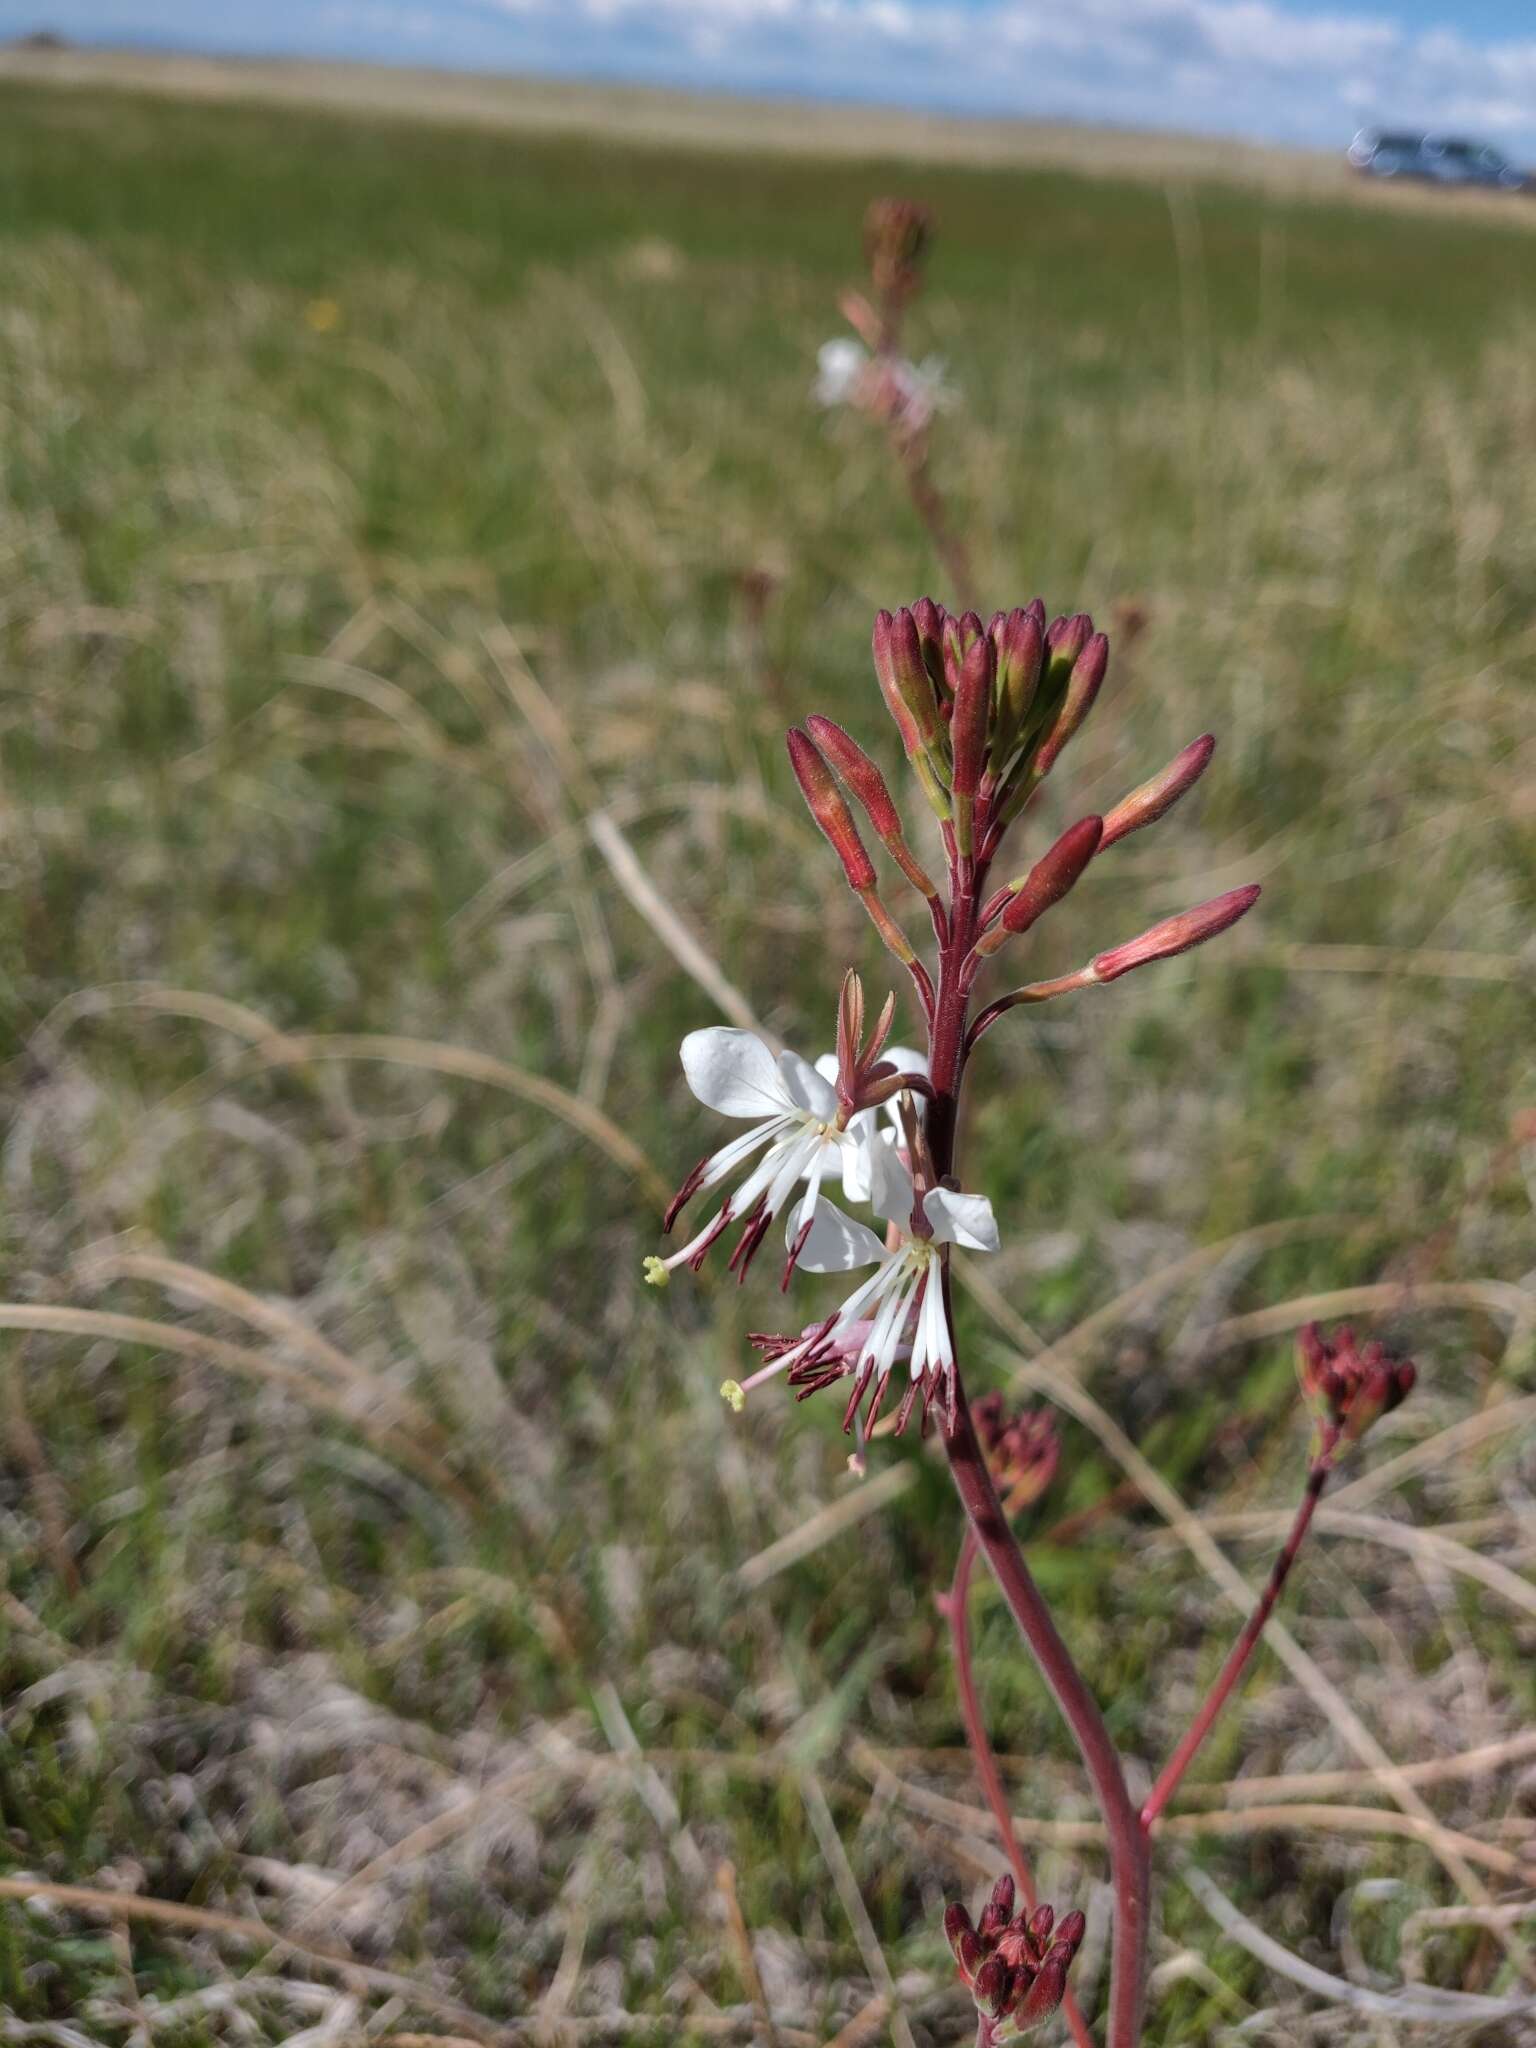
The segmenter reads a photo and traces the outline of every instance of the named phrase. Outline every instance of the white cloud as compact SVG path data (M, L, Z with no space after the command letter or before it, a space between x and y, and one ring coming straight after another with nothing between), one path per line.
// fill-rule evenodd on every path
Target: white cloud
M1240 133L1339 145L1363 122L1466 128L1536 156L1536 35L1476 41L1451 26L1458 0L1443 0L1448 26L1415 32L1393 19L1392 0L1339 0L1331 14L1295 14L1284 0L430 0L222 0L214 30L205 0L50 0L49 15L66 33L111 37L113 27L207 46L270 49L602 75L706 86ZM35 12L35 0L0 0L0 31L25 6Z
M1234 131L1340 144L1362 119L1479 126L1536 147L1536 37L1479 44L1448 28L1414 33L1377 11L1342 8L1330 15L1295 15L1279 0L1069 0L781 0L497 0L508 20L543 22L545 45L564 68L592 64L685 81L774 90L797 86L821 94Z

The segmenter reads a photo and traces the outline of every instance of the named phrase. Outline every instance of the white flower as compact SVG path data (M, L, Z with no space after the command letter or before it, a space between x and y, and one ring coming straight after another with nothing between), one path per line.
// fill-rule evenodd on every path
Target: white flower
M843 1182L845 1196L849 1201L866 1202L871 1199L870 1172L866 1155L872 1144L899 1145L904 1134L897 1106L900 1097L893 1097L881 1111L872 1109L859 1111L849 1120L848 1135L858 1141L857 1149L845 1166ZM922 1052L903 1046L886 1046L879 1054L880 1066L893 1066L899 1073L927 1078L929 1071L928 1059ZM815 1072L830 1084L836 1085L840 1067L836 1053L822 1054L815 1063Z
M698 1163L670 1205L663 1224L668 1231L692 1196L729 1178L760 1150L763 1155L702 1230L670 1257L646 1259L646 1277L652 1284L663 1285L669 1273L684 1262L698 1270L710 1247L736 1219L745 1225L729 1264L743 1276L775 1216L804 1180L806 1190L789 1212L786 1282L813 1227L823 1178L837 1171L848 1201L868 1200L870 1181L868 1158L872 1118L845 1120L834 1085L820 1072L789 1050L775 1056L763 1041L745 1030L717 1027L690 1033L682 1042L681 1057L688 1084L698 1099L725 1116L753 1120L750 1129Z
M823 1198L818 1198L810 1231L799 1241L798 1262L810 1272L842 1272L870 1265L876 1268L825 1321L797 1340L757 1339L770 1360L744 1383L727 1382L722 1392L737 1407L748 1391L783 1371L807 1394L850 1375L855 1379L844 1423L849 1428L868 1392L870 1419L878 1410L894 1366L907 1345L912 1389L897 1419L901 1427L919 1391L925 1400L953 1374L955 1359L942 1282L942 1246L951 1243L982 1251L996 1251L999 1242L995 1218L986 1197L935 1187L921 1197L920 1217L911 1179L893 1147L876 1144L869 1151L874 1209L896 1225L900 1235L893 1248ZM849 1340L855 1324L862 1326L862 1341L855 1353Z
M853 401L870 360L867 350L856 340L842 338L829 341L819 348L817 358L817 376L811 392L815 402L827 409Z

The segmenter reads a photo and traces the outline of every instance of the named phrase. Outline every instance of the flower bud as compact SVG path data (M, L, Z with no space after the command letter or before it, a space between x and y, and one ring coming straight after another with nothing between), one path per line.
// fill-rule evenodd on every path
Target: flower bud
M1030 1917L1028 1924L1028 1931L1033 1941L1043 1947L1050 1937L1055 1917L1054 1908L1048 1904L1041 1904Z
M977 1972L971 1988L973 1999L978 2009L994 2019L1001 2018L1008 2010L1012 2002L1015 1988L1013 1974L1005 1963L995 1954L987 1957Z
M991 642L979 633L968 645L959 669L950 734L953 766L951 795L954 809L956 842L962 856L972 852L972 825L974 802L986 763L993 702L994 656Z
M922 597L911 609L925 666L936 692L944 690L943 636L948 612L930 597Z
M794 727L785 736L792 767L813 817L838 856L851 889L860 892L873 889L876 879L874 868L860 840L851 815L832 774L809 735Z
M876 615L872 644L875 668L886 705L901 734L903 745L909 759L915 759L941 745L945 733L912 613L904 609L893 615L883 610Z
M1105 818L1101 851L1129 834L1157 821L1172 808L1203 774L1215 750L1215 737L1207 733L1188 745L1158 774L1123 798Z
M921 266L932 232L932 213L920 203L887 196L872 201L864 217L864 246L872 283L880 294L902 300L911 295L920 283Z
M1069 893L1100 847L1104 820L1092 814L1069 827L1018 884L1002 912L999 931L991 935L1000 945L1004 934L1017 935L1027 931L1047 910Z
M997 733L994 745L994 769L1000 772L1013 745L1021 736L1040 682L1045 655L1043 620L1031 609L1018 608L1006 614L998 613L989 630L996 656Z
M988 1904L997 1911L1005 1922L1013 1916L1016 1896L1015 1880L1011 1874L1005 1872L996 1879Z
M1315 1322L1297 1333L1297 1370L1304 1395L1345 1444L1358 1442L1380 1417L1400 1404L1416 1384L1417 1374L1413 1362L1390 1355L1379 1341L1359 1346L1352 1326L1342 1325L1331 1340L1324 1338Z
M1086 638L1073 660L1064 700L1048 733L1035 755L1034 770L1036 777L1044 776L1085 720L1104 680L1108 661L1108 640L1101 632ZM1067 658L1066 650L1076 645L1078 628L1092 625L1084 614L1068 622L1059 642L1051 650L1053 669Z
M1055 1931L1055 1938L1052 1944L1053 1950L1065 1947L1070 1957L1075 1955L1085 1935L1087 1923L1085 1914L1079 1910L1074 1910L1063 1916Z
M1054 1947L1042 1963L1032 1983L1013 2012L1013 2025L1018 2032L1028 2032L1041 2025L1059 2009L1064 1996L1071 1957L1069 1952Z
M946 1937L958 1963L965 1968L962 1946L967 1936L971 1942L975 1942L975 1934L969 1913L963 1903L957 1901L950 1904L945 1911L943 1924Z
M887 785L878 768L845 730L823 715L813 714L805 722L818 748L863 807L878 837L916 888L930 899L937 894L935 884L908 850L899 814Z
M979 640L985 638L985 630L978 615L972 611L959 616L946 615L942 633L942 649L945 687L952 696L958 691L961 675L966 657Z
M1091 979L1105 984L1140 966L1177 955L1199 945L1231 927L1251 909L1261 893L1259 885L1251 885L1224 894L1190 910L1164 920L1131 941L1095 956L1091 964Z

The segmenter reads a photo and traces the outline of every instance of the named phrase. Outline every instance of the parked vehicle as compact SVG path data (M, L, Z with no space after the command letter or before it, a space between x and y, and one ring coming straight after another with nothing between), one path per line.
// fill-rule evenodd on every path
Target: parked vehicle
M1364 129L1354 139L1347 152L1350 164L1364 175L1385 179L1406 178L1453 186L1474 186L1508 190L1526 189L1532 182L1528 174L1514 165L1496 148L1465 139L1418 133Z

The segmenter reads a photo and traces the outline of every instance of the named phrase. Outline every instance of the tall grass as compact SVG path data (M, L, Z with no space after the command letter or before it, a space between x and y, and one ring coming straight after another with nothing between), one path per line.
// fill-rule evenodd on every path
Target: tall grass
M193 2043L304 2030L727 2034L819 2042L845 2024L938 2043L962 2024L932 1905L996 1861L960 1764L939 1617L902 1590L947 1566L959 1533L942 1475L911 1445L851 1492L832 1418L785 1407L733 1428L713 1392L762 1295L640 1298L655 1182L695 1135L674 1048L720 1001L676 963L690 940L745 1008L804 1045L829 1023L834 963L885 973L853 903L829 899L778 736L811 703L875 741L869 618L935 578L876 436L808 406L810 369L884 166L710 156L9 88L0 93L0 632L5 678L6 1343L0 1812L11 1873L132 1898L112 1917L46 1902L0 1906L0 2009L100 2040ZM942 236L913 341L946 354L965 397L935 457L989 599L1120 610L1119 655L1060 802L1098 803L1208 726L1225 740L1197 800L1082 884L1096 944L1240 878L1266 881L1263 915L1228 950L988 1039L999 1072L967 1155L1017 1225L963 1318L981 1376L1031 1374L1067 1406L1069 1451L1031 1552L1129 1752L1167 1749L1145 1681L1175 1710L1216 1663L1208 1616L1299 1452L1284 1304L1345 1291L1421 1361L1422 1387L1297 1578L1287 1650L1260 1662L1241 1720L1246 1788L1190 1801L1169 1835L1244 1916L1337 1976L1487 1988L1517 1981L1474 1894L1531 1884L1530 1746L1531 1162L1510 1131L1532 1102L1535 286L1523 233L1462 217L1382 215L1247 191L944 168L922 178ZM1155 1957L1153 2041L1361 2039L1361 2023L1271 1971L1174 1881ZM1070 1752L994 1608L979 1607L978 1674L1053 1896L1091 1900L1102 1870ZM1340 1691L1430 1806L1430 1822L1386 1796L1330 1709ZM1040 974L1078 964L1080 926L1041 934ZM1218 1785L1238 1752L1237 1724L1201 1763ZM1090 2011L1099 1910L1078 1968ZM742 578L773 578L760 627ZM251 1921L290 1937L263 1960Z

